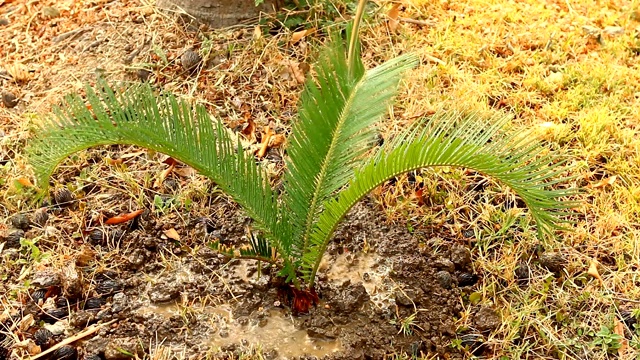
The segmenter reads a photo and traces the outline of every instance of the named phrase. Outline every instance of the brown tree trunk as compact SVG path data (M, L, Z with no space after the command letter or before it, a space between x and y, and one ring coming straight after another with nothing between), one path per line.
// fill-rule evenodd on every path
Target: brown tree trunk
M182 10L195 18L199 21L213 27L224 27L238 24L258 17L261 12L273 12L277 6L278 0L266 0L259 6L255 7L255 0L157 0L156 6L161 9L174 10Z

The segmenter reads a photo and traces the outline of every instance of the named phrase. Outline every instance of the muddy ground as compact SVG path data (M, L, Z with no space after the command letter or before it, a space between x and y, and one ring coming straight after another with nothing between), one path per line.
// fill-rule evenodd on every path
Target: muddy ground
M115 321L108 326L72 344L85 359L93 355L109 360L170 350L173 355L182 358L238 358L244 354L261 353L265 358L330 359L381 359L394 354L421 355L438 355L453 359L462 358L449 344L456 336L455 319L462 310L461 292L469 292L476 280L471 267L471 254L466 247L424 234L412 234L405 228L384 223L382 213L368 202L355 207L337 233L319 273L318 291L321 302L306 315L294 316L279 295L274 269L259 267L255 261L231 260L201 245L213 239L236 245L242 243L249 220L231 205L221 204L227 217L194 219L181 233L190 233L192 238L182 243L168 239L152 213L146 213L133 222L103 230L95 229L68 246L114 249L122 249L110 261L116 265L105 271L94 268L100 259L77 257L61 269L41 268L30 279L37 289L4 324L19 323L31 315L36 321L13 331L4 342L33 340L44 349L81 331L89 325ZM476 328L457 335L468 348L481 350L482 334L500 325L500 319L492 309L482 307L476 314ZM48 227L25 227L26 237L37 236ZM36 332L41 327L52 331L46 344ZM17 249L4 249L4 260L19 256ZM59 217L69 209L58 208Z

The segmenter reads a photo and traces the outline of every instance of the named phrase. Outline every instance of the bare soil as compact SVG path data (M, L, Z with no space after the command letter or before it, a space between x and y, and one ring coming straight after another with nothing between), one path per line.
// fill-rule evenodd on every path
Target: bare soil
M382 214L373 204L365 203L357 205L336 235L319 275L318 290L321 302L306 315L293 316L278 294L278 281L272 269L262 267L259 272L256 261L230 260L205 247L187 249L184 245L163 237L153 214L147 213L134 222L108 229L103 238L94 235L69 246L81 246L84 241L92 246L122 249L110 260L119 265L107 271L96 271L75 261L79 281L70 281L68 272L42 267L32 278L47 290L44 301L37 307L32 299L26 299L19 315L22 319L31 315L37 321L20 336L28 339L37 330L39 321L58 335L53 338L60 340L93 324L116 320L113 324L74 344L85 358L94 354L106 359L126 359L132 354L152 353L160 345L183 358L200 357L207 353L222 360L260 351L265 358L381 359L393 354L421 355L426 354L462 358L448 346L455 333L454 319L461 312L459 279L473 273L468 249L456 244L440 245L437 256L424 234L410 234L406 229L380 221ZM191 229L180 229L193 234L192 243L204 243L215 236L231 243L242 243L247 219L231 205L225 205L227 216L217 219L193 219ZM480 319L478 329L490 330L499 324L495 324ZM69 310L56 321L54 308Z

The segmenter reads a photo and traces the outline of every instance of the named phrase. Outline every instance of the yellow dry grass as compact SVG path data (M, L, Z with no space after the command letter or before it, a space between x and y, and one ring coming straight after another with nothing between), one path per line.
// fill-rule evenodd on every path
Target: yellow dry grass
M497 359L603 359L613 356L635 360L640 352L640 335L633 327L624 333L627 340L622 352L602 345L603 327L613 330L640 305L640 161L638 132L640 87L640 5L639 1L543 0L518 1L496 0L438 1L416 0L401 3L398 25L391 31L386 22L391 3L379 2L380 10L371 17L363 35L365 61L369 67L408 50L419 54L423 64L409 74L389 120L383 124L383 136L389 137L412 121L440 108L470 107L490 112L507 112L515 116L511 127L531 130L549 150L568 157L575 186L586 187L573 231L558 233L555 240L536 239L529 220L509 190L489 180L481 193L472 190L481 180L475 174L453 169L426 170L381 188L375 196L392 221L398 221L424 233L429 244L462 241L473 245L474 266L482 281L460 299L469 311L459 315L458 333L474 333L470 313L478 303L496 306L504 322L484 343L486 357ZM301 75L312 60L319 33L290 45L291 32L257 36L252 26L212 32L189 30L144 1L112 2L11 1L0 6L10 23L0 29L0 78L4 89L20 97L18 108L0 110L0 218L33 210L33 191L21 181L31 177L22 152L32 122L70 91L80 91L84 82L94 83L98 76L136 81L139 69L149 70L153 83L202 103L232 126L242 125L249 116L284 133L294 115ZM55 176L55 186L66 186L81 196L92 182L116 195L112 198L90 193L82 199L79 211L54 220L53 227L66 223L58 236L77 241L87 219L153 206L148 193L167 194L151 185L165 168L157 154L146 153L117 162L108 161L140 149L120 148L83 153L65 163ZM210 185L197 175L189 175L176 199L181 208L197 213L212 213L205 200ZM52 237L46 234L37 235L52 256L38 263L14 264L5 270L29 273L44 266L57 266L80 251L48 242ZM182 53L194 45L213 66L194 75L183 72L179 60ZM562 273L555 275L538 264L541 252L559 252L568 260ZM529 266L532 276L523 282L514 275L517 266ZM0 285L0 291L7 298L26 289ZM168 208L170 222L186 224L175 209ZM595 263L602 282L587 272ZM48 6L58 9L58 17L44 10ZM421 202L416 199L417 185L423 189ZM103 259L115 259L114 253L100 254Z

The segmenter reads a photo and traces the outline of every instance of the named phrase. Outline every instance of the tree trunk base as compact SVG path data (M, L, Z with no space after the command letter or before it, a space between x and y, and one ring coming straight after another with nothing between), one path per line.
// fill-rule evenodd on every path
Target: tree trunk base
M271 13L278 9L279 0L265 0L260 6L255 6L255 0L157 0L156 6L160 9L171 11L176 11L180 13L185 12L200 22L215 28L226 27L239 24L249 20L257 18L261 12L266 13Z

